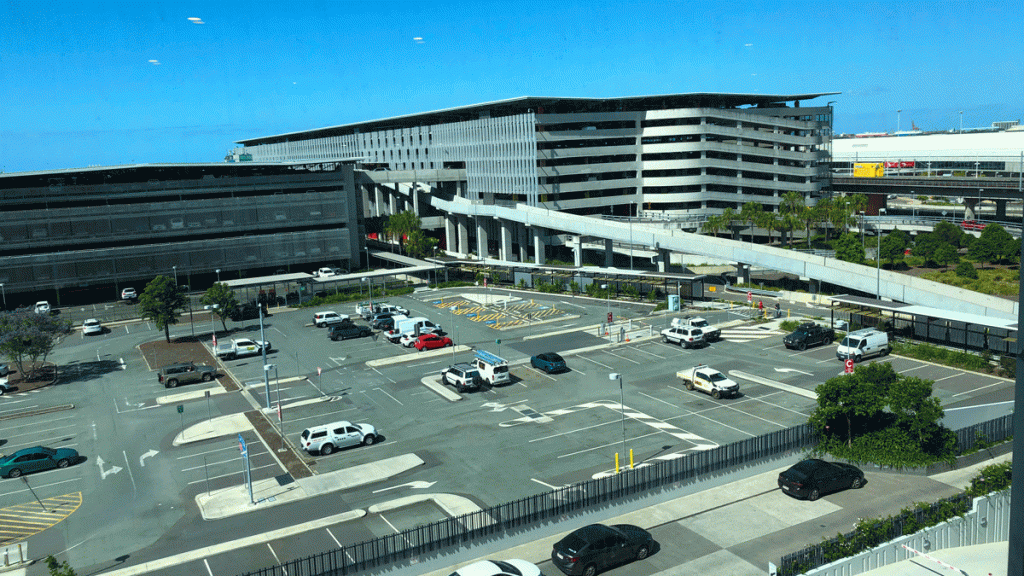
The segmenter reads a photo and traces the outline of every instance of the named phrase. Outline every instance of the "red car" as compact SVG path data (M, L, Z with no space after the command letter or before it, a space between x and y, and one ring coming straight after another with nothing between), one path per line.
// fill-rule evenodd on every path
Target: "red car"
M454 345L452 340L446 336L439 336L435 334L422 334L414 344L415 347L419 352L427 349L435 349Z

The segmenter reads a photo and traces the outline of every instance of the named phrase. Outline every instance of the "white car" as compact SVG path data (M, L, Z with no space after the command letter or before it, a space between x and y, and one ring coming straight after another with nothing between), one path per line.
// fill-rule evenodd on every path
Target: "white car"
M35 304L34 310L38 314L49 314L51 310L50 304L46 301L40 301Z
M348 315L343 315L333 311L322 311L314 314L313 323L316 327L324 327L329 325L342 323L350 318Z
M420 336L411 331L402 334L399 338L401 345L407 348L412 348ZM420 327L420 335L425 334L436 333L438 327Z
M85 335L96 334L100 334L103 332L103 328L100 322L96 319L88 319L83 322L82 329L82 334Z
M137 294L134 288L129 287L123 289L121 293L121 298L124 300L131 300L137 298Z
M486 560L480 561L463 567L452 573L450 576L542 576L540 569L535 565L524 560L516 559L510 559L504 561Z
M2 395L9 391L8 379L6 378L0 378L0 395Z
M366 423L352 423L348 421L340 421L331 424L316 426L303 430L300 436L300 446L310 454L328 455L340 448L362 445L369 446L376 442L381 433L373 426Z

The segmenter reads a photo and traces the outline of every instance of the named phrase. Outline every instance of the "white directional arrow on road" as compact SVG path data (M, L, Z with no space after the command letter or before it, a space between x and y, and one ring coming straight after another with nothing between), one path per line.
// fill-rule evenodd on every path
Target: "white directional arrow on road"
M810 376L813 376L813 374L790 368L774 368L775 371L780 372L794 372Z
M159 453L157 450L152 449L140 456L139 461L141 467L145 467L144 459L150 457L154 456Z
M436 482L415 481L411 482L394 486L377 490L372 493L377 493L395 489L405 487L409 487L415 489L425 489L433 486Z
M101 473L101 479L105 479L108 475L113 474L120 472L123 469L117 466L113 466L108 470L104 470L104 462L102 457L97 457L96 461Z
M487 402L482 405L482 407L487 408L492 408L491 412L502 412L509 407L501 403L491 402Z

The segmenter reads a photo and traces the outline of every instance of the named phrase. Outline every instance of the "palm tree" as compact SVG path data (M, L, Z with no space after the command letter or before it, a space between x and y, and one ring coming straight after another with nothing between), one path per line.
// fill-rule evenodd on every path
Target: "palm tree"
M831 221L829 216L833 209L833 204L831 199L827 198L821 198L811 210L812 214L808 218L808 226L813 223L820 223L824 224L825 237L826 243L829 239L829 225ZM810 237L808 234L808 247L810 247ZM809 227L808 232L809 235Z
M772 211L765 211L759 216L757 224L768 231L768 245L770 245L772 241L772 232L781 229L781 223L777 214Z
M793 238L793 232L797 226L802 220L799 216L800 212L806 207L803 196L799 193L794 191L790 191L783 194L779 208L782 219L781 229L789 232L789 247L792 248Z
M731 207L724 210L720 217L724 226L730 230L730 239L735 239L736 231L732 225L733 223L738 217L735 211Z
M707 218L702 226L702 231L707 234L710 234L717 237L717 232L721 230L726 226L722 215L712 215L707 217Z
M744 204L741 209L740 218L743 222L748 223L750 230L750 241L753 245L754 225L761 219L763 212L763 208L761 204L756 202L751 201Z

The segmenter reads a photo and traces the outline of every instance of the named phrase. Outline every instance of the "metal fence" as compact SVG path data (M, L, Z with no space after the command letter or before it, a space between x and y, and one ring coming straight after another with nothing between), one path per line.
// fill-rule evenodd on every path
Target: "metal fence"
M812 545L799 551L782 557L778 572L778 576L795 576L844 557L920 530L927 520L934 518L941 511L951 511L955 514L962 514L969 509L971 499L964 493L940 500L925 507L919 507L902 513L881 529L872 531L870 538L858 536L856 531L834 537L819 544ZM942 516L938 521L948 519Z
M654 490L675 484L693 482L702 476L753 463L813 445L818 439L811 425L805 424L708 450L692 453L677 459L662 461L644 467L628 470L618 475L595 479L498 505L472 513L416 527L399 533L381 537L250 572L243 576L323 576L346 575L403 562L422 561L427 556L438 556L456 547L539 524L545 521L633 496L645 495Z
M963 454L976 449L982 449L994 443L1003 442L1012 436L1013 430L1013 413L989 421L976 424L962 429L956 430L958 453Z

